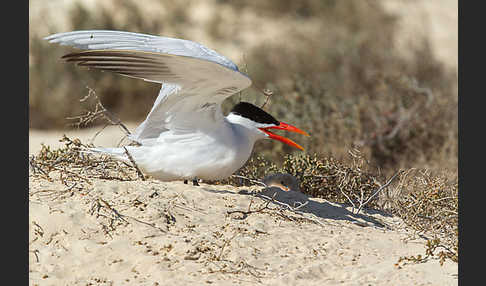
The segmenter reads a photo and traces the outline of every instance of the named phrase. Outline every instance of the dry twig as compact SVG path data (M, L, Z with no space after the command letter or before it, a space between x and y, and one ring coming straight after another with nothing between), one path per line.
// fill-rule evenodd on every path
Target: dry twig
M88 91L88 95L79 100L83 102L90 98L95 98L95 111L88 111L84 114L78 116L70 117L66 119L73 120L79 120L74 125L78 127L84 127L103 117L108 123L109 121L109 125L117 125L121 127L125 132L127 136L131 134L127 127L122 123L120 119L111 112L104 107L99 98L96 94L95 90L87 86ZM107 126L105 125L103 129ZM98 132L95 136L99 133Z
M145 178L143 174L139 168L135 161L131 155L128 151L126 147L124 146L125 153L131 162L133 167L136 169L137 173L137 175L143 180L141 181L145 181Z
M360 205L356 213L357 214L359 213L361 209L375 197L378 193L384 189L389 186L396 177L404 171L401 170L397 172L386 182L386 183L379 188L363 203L360 202Z

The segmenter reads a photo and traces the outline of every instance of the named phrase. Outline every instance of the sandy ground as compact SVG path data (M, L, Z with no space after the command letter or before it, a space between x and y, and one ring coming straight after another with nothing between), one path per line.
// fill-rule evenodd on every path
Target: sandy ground
M424 241L420 239L409 240L409 235L399 219L376 212L354 215L349 208L320 199L311 199L300 193L266 190L265 195L278 192L277 199L289 205L298 206L298 202L307 204L299 209L300 213L284 210L280 204L265 201L248 193L262 190L258 188L207 185L203 183L199 186L186 185L181 182L162 182L155 180L122 182L92 179L90 185L81 191L74 191L58 182L51 182L30 176L29 183L29 285L289 285L457 285L458 264L447 261L442 267L436 259L420 264L396 264L400 256L424 254Z
M155 180L125 182L91 179L91 185L79 191L69 188L57 181L52 182L29 175L29 275L30 285L269 285L457 285L458 264L448 261L441 267L437 259L419 264L396 264L401 256L425 255L424 239L410 239L411 232L406 229L400 219L377 212L354 215L349 208L320 199L309 198L300 193L278 191L277 199L289 205L308 202L298 213L280 209L279 205L248 194L252 191L262 191L257 187L214 186L202 183L199 187L176 182L162 182ZM101 128L43 132L31 130L29 153L34 154L40 150L41 142L55 148L63 145L59 141L63 133L88 143ZM109 146L116 145L124 135L118 127L107 127L94 141L94 145ZM132 131L136 124L127 124ZM246 215L241 212L253 211Z

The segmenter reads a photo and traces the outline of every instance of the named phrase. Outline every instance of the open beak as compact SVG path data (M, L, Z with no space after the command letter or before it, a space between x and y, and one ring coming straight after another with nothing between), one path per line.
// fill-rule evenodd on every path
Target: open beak
M268 130L269 129L277 129L284 130L301 134L307 136L311 136L306 132L302 130L301 130L296 127L286 123L282 122L277 126L267 127L263 128L259 128L260 130L264 132L268 135L270 139L274 139L282 142L286 144L297 148L301 150L304 150L304 148L298 144L291 140L282 136L273 133Z

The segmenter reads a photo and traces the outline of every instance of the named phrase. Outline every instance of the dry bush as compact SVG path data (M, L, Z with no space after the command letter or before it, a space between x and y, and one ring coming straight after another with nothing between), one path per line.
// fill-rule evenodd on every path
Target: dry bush
M443 171L435 174L425 169L411 169L397 173L398 180L391 181L394 177L389 179L390 185L385 188L385 178L370 166L362 154L357 149L350 153L351 159L346 163L331 157L323 157L316 154L287 155L281 168L260 156L254 156L238 171L239 175L244 176L252 180L260 180L268 174L279 172L293 174L299 181L301 190L311 197L323 198L332 202L350 204L359 209L366 204L366 208L379 209L402 218L407 227L412 228L413 236L417 235L426 238L425 249L425 255L420 255L400 258L397 265L403 262L411 262L420 263L432 258L438 258L441 264L447 259L458 263L458 178L456 173ZM236 176L219 182L237 186L254 184L249 180L242 180ZM378 196L374 196L376 191L381 191Z
M421 46L414 50L412 59L403 57L393 45L396 34L396 21L381 8L379 2L361 1L312 1L308 0L278 6L281 1L246 1L237 5L271 17L292 17L312 21L321 28L301 31L295 30L286 35L287 39L277 42L266 42L248 53L245 64L255 86L275 91L266 109L280 120L289 122L311 133L312 137L303 139L290 134L311 153L317 153L341 159L346 159L347 150L357 146L369 157L371 162L381 168L383 173L390 175L397 169L414 167L445 168L457 172L457 140L458 136L457 113L457 75L452 71L447 70L434 56L425 38ZM275 162L282 163L281 154L296 151L286 145L265 143L256 144L256 151ZM261 104L265 98L251 89L246 96Z
M352 155L354 159L352 163L348 165L332 157L325 157L315 154L285 155L283 165L279 168L277 165L261 156L254 155L247 161L245 165L236 172L237 175L251 180L246 180L239 177L232 177L212 183L227 184L238 186L246 185L247 186L255 184L251 181L260 181L267 175L271 173L287 173L296 177L299 182L299 186L301 191L311 197L323 198L330 201L340 203L351 204L356 207L362 205L380 186L379 180L377 175L369 171L370 168L365 160L357 153ZM367 203L367 207L374 208L378 207L378 196Z
M449 172L441 172L437 174L433 174L429 171L424 169L410 169L404 173L396 187L392 191L391 199L387 203L387 207L393 214L402 218L406 224L414 230L414 234L427 238L426 251L425 256L404 257L399 260L421 262L431 257L439 257L441 265L446 258L458 263L458 238L459 234L458 227L458 180L457 176Z
M332 157L323 157L316 154L312 155L305 154L301 155L287 155L279 172L289 173L298 178L301 183L301 190L310 196L326 199L330 201L349 204L350 203L354 206L358 206L371 196L374 190L379 189L379 184L375 175L366 171L365 161L361 161L354 165L349 165ZM376 199L367 204L370 207L376 207Z
M71 188L76 185L76 188L80 190L92 184L92 178L101 179L127 181L138 179L136 168L104 155L95 155L83 152L88 148L95 146L83 144L78 138L71 139L64 135L59 142L64 142L65 146L57 149L52 150L49 146L43 145L38 154L29 157L30 175L50 181L59 181L69 188Z

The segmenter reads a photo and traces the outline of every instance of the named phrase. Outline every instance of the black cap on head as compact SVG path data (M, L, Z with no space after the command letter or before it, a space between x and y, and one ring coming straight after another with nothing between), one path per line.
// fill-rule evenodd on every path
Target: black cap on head
M235 105L231 111L231 113L236 114L256 122L264 124L274 124L278 126L281 123L271 115L264 111L260 108L250 103L246 102L241 102Z

